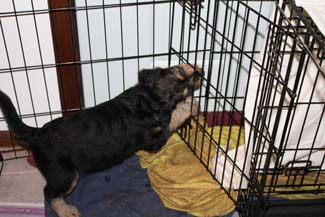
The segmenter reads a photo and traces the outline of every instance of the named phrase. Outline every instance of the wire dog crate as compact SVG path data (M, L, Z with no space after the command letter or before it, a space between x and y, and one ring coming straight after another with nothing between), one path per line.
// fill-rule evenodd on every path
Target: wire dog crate
M304 10L296 5L294 0L241 1L237 0L182 0L178 1L158 0L153 1L145 0L88 1L80 0L34 0L22 2L6 0L0 12L0 88L11 96L24 122L38 127L53 119L97 104L114 97L137 81L137 71L143 68L174 65L184 62L202 66L205 72L204 85L193 96L199 101L201 112L197 117L192 117L188 125L196 127L190 131L187 126L178 131L180 137L187 143L194 153L236 205L237 210L241 216L282 216L280 212L297 216L319 216L324 213L325 195L325 123L324 116L325 100L324 96L325 72L323 65L325 46L324 37ZM0 134L1 161L30 156L29 152L22 149L6 128L4 118L0 118ZM221 137L226 134L226 143Z

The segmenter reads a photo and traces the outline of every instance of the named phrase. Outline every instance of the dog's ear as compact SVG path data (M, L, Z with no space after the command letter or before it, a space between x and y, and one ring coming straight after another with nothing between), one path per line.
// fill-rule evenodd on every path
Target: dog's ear
M152 69L144 69L138 72L138 82L141 83L147 83L148 79L149 79L150 75L153 71Z
M145 69L141 70L138 74L138 83L149 87L153 86L157 79L161 77L163 69L159 68L155 68L153 69Z

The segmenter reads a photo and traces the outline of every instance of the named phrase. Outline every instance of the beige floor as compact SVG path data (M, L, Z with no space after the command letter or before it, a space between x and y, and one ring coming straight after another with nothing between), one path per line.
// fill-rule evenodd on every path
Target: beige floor
M45 182L43 178L38 171L38 170L28 164L26 158L21 158L23 159L4 161L4 167L2 173L0 177L0 205L26 206L35 207L44 207L43 200L43 189Z

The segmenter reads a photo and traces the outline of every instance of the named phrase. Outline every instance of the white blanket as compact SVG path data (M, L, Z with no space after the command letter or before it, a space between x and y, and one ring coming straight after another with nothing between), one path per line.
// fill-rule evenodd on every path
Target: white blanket
M321 31L324 36L325 34L325 1L323 0L296 0L296 5L299 6L303 7L304 9L309 15L317 26L320 31Z

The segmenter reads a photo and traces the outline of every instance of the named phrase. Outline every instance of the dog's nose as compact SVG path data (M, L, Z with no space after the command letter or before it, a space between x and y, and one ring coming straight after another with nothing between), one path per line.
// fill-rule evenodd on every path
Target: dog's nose
M204 77L204 72L202 68L196 65L195 68L193 78L194 76L194 80L198 80L202 77Z

